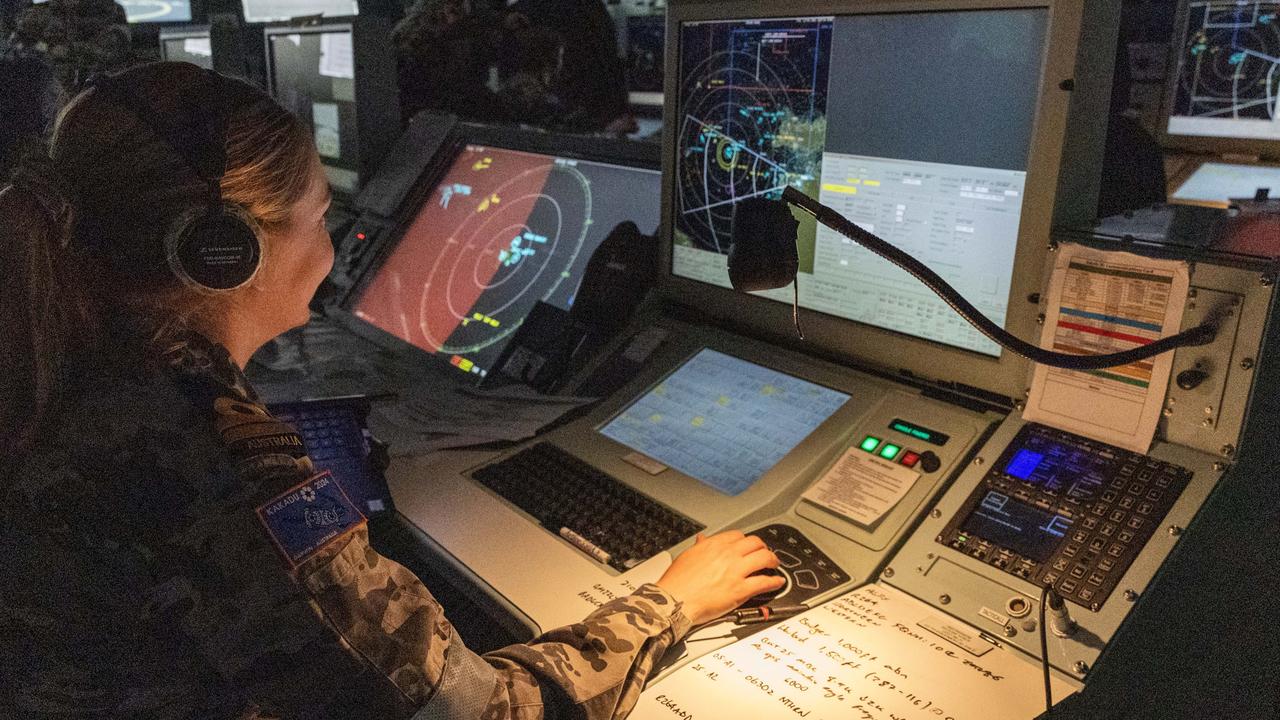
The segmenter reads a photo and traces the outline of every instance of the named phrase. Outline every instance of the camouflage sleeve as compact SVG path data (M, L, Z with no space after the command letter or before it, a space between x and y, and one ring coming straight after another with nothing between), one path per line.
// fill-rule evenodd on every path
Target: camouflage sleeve
M687 633L690 626L677 601L656 585L644 585L639 591L603 606L582 622L548 632L527 645L514 645L481 657L466 648L436 602L413 573L373 551L362 528L334 556L300 568L299 579L347 643L422 708L414 718L499 720L505 718L575 717L600 719L624 717L633 707L649 673L669 646Z

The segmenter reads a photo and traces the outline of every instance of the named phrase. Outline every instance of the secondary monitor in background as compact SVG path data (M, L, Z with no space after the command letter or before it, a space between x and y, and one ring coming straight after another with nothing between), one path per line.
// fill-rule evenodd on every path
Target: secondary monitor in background
M213 46L210 29L205 27L188 27L162 28L159 34L160 56L161 60L187 62L209 70L214 69Z
M661 108L663 104L663 72L665 37L665 15L632 15L626 18L626 52L629 101L633 106Z
M464 147L403 229L400 238L379 266L373 268L346 305L356 317L450 363L456 370L483 378L538 300L568 310L593 252L618 223L634 221L644 233L652 233L658 225L661 174L653 169L577 159L490 146L470 145Z
M124 9L129 23L190 22L193 18L191 0L116 0Z
M599 429L602 434L726 494L735 496L745 491L850 399L849 395L710 349L704 349Z
M815 12L833 5L809 0L787 5L790 17L728 1L675 3L668 8L673 47L667 59L667 104L671 262L663 290L685 304L766 326L771 332L791 332L789 309L728 293L727 257L734 203L757 196L777 198L788 185L809 194L932 267L993 321L1024 337L1036 336L1035 307L1021 300L1037 290L1045 239L1053 222L1091 222L1101 159L1101 129L1111 63L1106 31L1085 25L1116 16L1074 3L998 1L976 10L970 2L930 3L928 11L888 12L885 4L848 4L842 16ZM1010 371L998 379L992 371L1002 351L913 277L809 218L800 219L798 304L817 313L805 329L811 341L927 377L964 377L978 387L1023 383L1018 359L1006 355ZM761 295L791 304L791 287Z
M1170 201L1219 207L1226 207L1232 199L1253 199L1261 188L1266 190L1269 196L1280 197L1280 167L1206 162L1199 167L1170 197Z
M398 96L395 91L394 64L384 35L372 31L386 23L370 16L337 23L303 27L272 27L265 29L268 87L273 97L309 125L331 186L340 200L353 197L376 168L382 156L399 132Z
M351 17L359 14L358 0L242 0L244 20L249 23L265 23L290 20L291 18L321 15L325 17Z
M1167 121L1164 139L1169 146L1205 152L1232 153L1273 157L1280 156L1280 119L1276 111L1280 78L1280 2L1221 0L1181 0L1178 13L1174 46L1176 53L1166 99Z

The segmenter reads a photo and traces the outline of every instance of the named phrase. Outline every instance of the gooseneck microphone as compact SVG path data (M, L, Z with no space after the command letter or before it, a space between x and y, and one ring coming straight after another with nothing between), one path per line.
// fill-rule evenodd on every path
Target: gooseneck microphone
M1218 327L1214 319L1182 332L1127 351L1095 355L1073 355L1046 350L1018 338L985 316L939 275L915 258L848 220L835 211L789 185L783 190L781 202L758 197L740 201L735 205L731 233L732 243L728 259L730 280L735 289L746 292L779 288L795 281L798 264L796 241L797 222L791 213L788 203L808 212L819 222L906 271L935 293L957 313L984 335L1006 349L1039 364L1063 369L1094 370L1127 365L1182 347L1209 344L1216 338Z

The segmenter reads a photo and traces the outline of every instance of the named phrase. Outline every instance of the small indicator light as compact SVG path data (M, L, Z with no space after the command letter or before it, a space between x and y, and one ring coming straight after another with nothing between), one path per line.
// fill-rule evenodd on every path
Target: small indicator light
M867 436L862 442L860 446L863 451L870 453L875 451L879 447L881 440L873 436Z
M890 460L895 459L901 450L901 448L891 443L885 443L879 451L879 455L884 458Z
M909 468L914 468L920 460L920 456L916 453L911 451L904 451L899 459L900 464Z
M362 241L366 239L366 234L362 232L357 232L356 235L356 239Z

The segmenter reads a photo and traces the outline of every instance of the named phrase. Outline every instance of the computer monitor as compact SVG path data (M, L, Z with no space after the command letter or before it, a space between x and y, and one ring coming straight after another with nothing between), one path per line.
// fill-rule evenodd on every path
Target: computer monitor
M401 130L393 59L387 38L387 21L371 16L305 27L267 27L265 33L268 91L312 129L318 151L333 190L340 200L354 197L363 183L375 172L378 162Z
M668 6L666 86L664 176L664 292L674 301L775 334L791 333L791 287L749 298L729 290L727 265L733 205L744 197L778 197L789 184L818 199L933 267L993 320L1034 343L1039 337L1037 293L1052 225L1090 222L1096 202L1117 3L1000 0L985 3L904 1L864 4L805 0L780 8L772 2L679 2ZM918 281L835 233L801 218L799 297L808 343L894 371L1021 396L1029 366L975 331Z
M128 23L190 22L193 18L191 0L114 0L124 9ZM35 4L41 4L49 0L31 0Z
M186 26L188 27L162 28L159 33L160 58L164 61L176 61L187 62L209 70L214 69L214 51L210 28L206 26Z
M341 17L350 17L359 15L359 0L242 0L242 7L245 23L266 23L289 20L293 18L308 16Z
M627 83L630 103L634 106L660 108L663 104L663 71L665 40L665 15L630 15L626 19L626 39Z
M193 19L192 6L191 0L116 0L124 9L129 23L189 22Z
M1259 190L1265 190L1268 197L1280 197L1280 167L1263 165L1248 165L1211 162L1205 162L1184 181L1170 197L1171 202L1227 208L1232 200L1255 198Z
M1280 114L1276 113L1280 76L1275 70L1280 63L1280 3L1230 0L1180 0L1177 12L1165 104L1163 142L1168 147L1198 152L1280 158Z
M411 204L396 234L342 305L346 310L375 331L375 338L411 345L478 379L485 377L538 300L569 310L593 252L618 224L631 220L645 233L654 233L658 224L661 179L655 150L628 143L621 158L608 150L622 145L508 130L473 131L451 149Z

